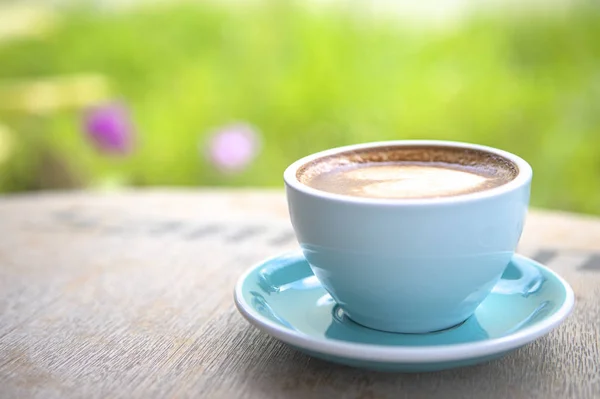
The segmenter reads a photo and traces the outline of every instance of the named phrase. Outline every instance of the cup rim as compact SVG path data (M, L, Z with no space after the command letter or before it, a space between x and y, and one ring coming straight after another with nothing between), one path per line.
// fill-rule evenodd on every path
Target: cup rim
M314 153L299 159L287 167L283 174L284 182L287 186L310 196L333 201L358 204L389 205L424 205L465 203L498 196L515 190L525 185L531 181L533 173L532 169L528 162L515 154L493 147L465 142L442 140L394 140L390 141L378 141L337 147ZM335 155L349 151L370 149L380 147L409 147L411 146L448 147L454 148L478 150L500 156L512 162L517 166L518 174L514 179L497 187L476 192L444 197L411 199L397 198L380 198L360 197L327 192L310 187L300 182L297 177L297 171L306 164L320 158Z

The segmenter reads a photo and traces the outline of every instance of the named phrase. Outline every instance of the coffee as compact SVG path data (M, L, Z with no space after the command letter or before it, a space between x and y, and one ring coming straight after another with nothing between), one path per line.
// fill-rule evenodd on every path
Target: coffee
M394 199L417 199L447 197L479 192L501 186L513 180L518 174L518 167L507 159L484 151L451 147L426 146L376 148L337 154L312 161L299 169L296 177L302 183L315 189L332 193L360 197Z

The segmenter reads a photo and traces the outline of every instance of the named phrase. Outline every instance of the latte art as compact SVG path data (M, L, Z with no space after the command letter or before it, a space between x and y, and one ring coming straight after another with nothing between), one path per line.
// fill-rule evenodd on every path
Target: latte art
M353 194L369 197L390 198L415 198L454 195L475 190L486 183L488 179L475 173L433 166L409 165L373 165L340 172L336 179L361 182L352 188Z
M515 178L518 173L516 166L505 159L488 153L450 148L419 147L391 148L344 153L314 161L299 170L297 177L299 181L313 188L331 193L370 198L409 199L436 198L462 195L491 189L507 183Z

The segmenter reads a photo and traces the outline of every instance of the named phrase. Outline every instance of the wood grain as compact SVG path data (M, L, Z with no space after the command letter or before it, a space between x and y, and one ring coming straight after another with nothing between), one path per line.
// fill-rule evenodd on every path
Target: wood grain
M289 225L284 195L279 191L184 191L150 190L109 194L77 192L0 197L0 398L297 398L407 398L430 397L457 398L600 398L600 219L538 210L530 212L519 252L541 259L571 282L577 297L576 311L565 324L546 337L496 362L462 369L422 374L392 374L369 372L336 365L308 357L255 330L238 315L232 303L232 289L239 274L258 260L297 246Z

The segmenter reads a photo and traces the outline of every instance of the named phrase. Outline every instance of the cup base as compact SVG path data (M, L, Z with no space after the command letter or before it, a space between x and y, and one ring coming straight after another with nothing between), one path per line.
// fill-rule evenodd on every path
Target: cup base
M415 335L436 333L453 329L459 327L467 321L471 315L460 319L460 321L449 324L445 324L438 328L439 324L428 323L424 325L420 323L400 322L375 320L368 318L357 317L340 308L344 312L347 317L353 322L363 327L378 331L399 334L415 334ZM430 324L432 328L422 328Z

